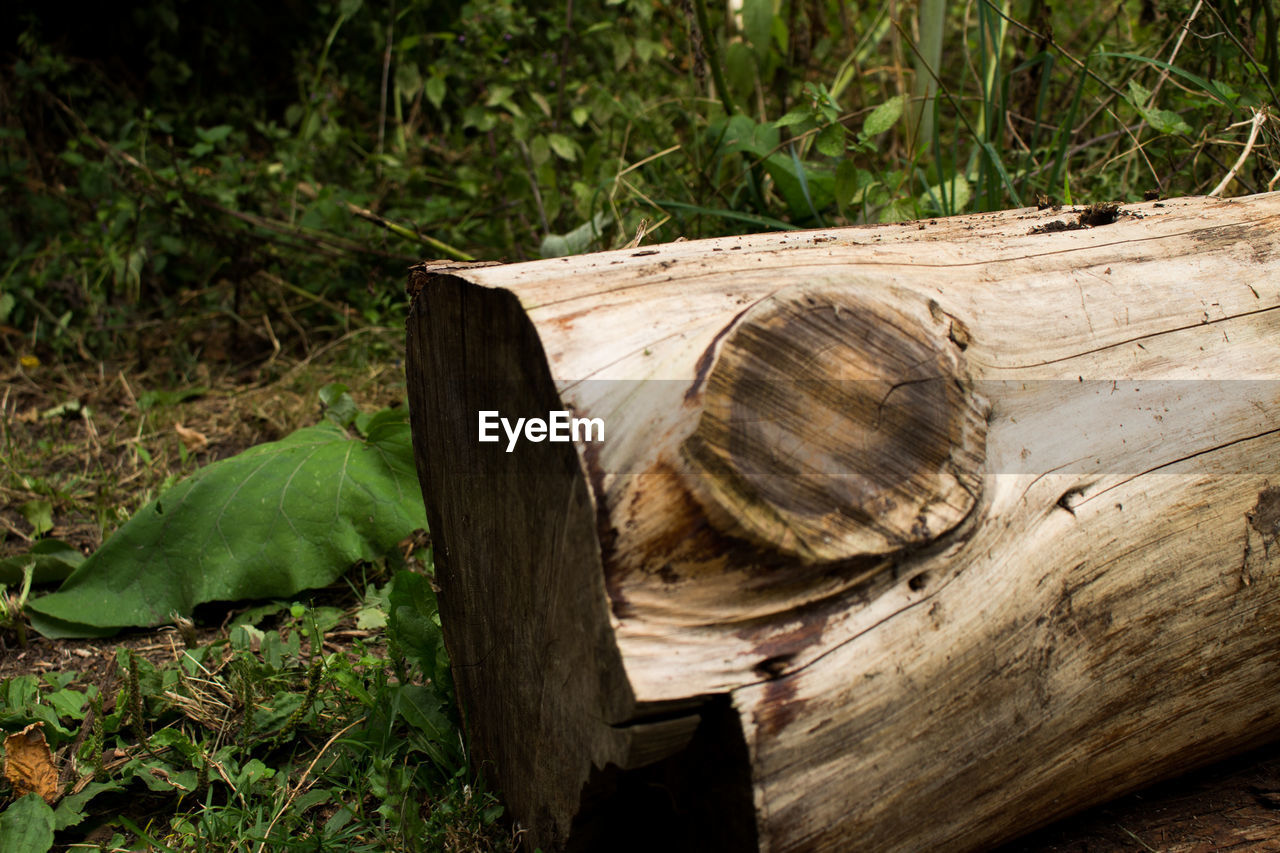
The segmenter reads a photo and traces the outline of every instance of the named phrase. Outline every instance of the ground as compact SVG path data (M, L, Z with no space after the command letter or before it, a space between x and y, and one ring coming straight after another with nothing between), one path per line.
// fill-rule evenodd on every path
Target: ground
M290 361L268 357L250 366L206 361L184 366L169 358L138 364L14 362L0 371L0 444L0 559L24 552L37 536L24 505L34 501L50 505L53 527L44 534L59 538L88 554L129 514L185 473L316 421L321 415L317 389L332 382L343 382L363 407L381 407L404 399L399 329L374 330L359 341L345 340L309 358ZM1057 824L1004 848L1003 853L1080 853L1087 851L1156 850L1190 853L1215 850L1280 850L1280 748L1270 747L1113 802ZM16 675L76 671L76 685L96 684L105 696L114 697L119 689L116 649L121 646L158 665L176 660L185 644L176 628L136 632L105 640L53 640L31 635L24 646L13 628L0 629L0 684ZM196 633L202 645L224 636L235 606L202 609ZM370 633L357 629L351 614L324 635L326 650L347 650ZM340 584L323 595L328 605L353 606L350 590Z

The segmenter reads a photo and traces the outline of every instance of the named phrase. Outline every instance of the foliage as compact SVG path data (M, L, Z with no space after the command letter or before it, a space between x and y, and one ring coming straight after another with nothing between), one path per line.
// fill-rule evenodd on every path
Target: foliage
M340 335L356 363L393 363L399 350L369 331L400 323L403 267L421 257L520 259L735 232L870 223L1029 204L1271 189L1280 164L1275 121L1280 71L1276 0L1207 4L1170 0L1054 7L1040 0L851 5L837 0L770 0L537 4L514 0L193 4L163 0L127 12L109 6L76 14L21 1L0 13L8 41L0 102L0 349L32 383L53 363L144 361L169 353L168 391L153 382L135 398L128 433L103 443L132 459L129 478L73 460L71 449L99 439L90 394L71 394L31 413L36 452L14 437L28 428L0 417L4 496L34 538L58 534L73 508L104 532L133 519L89 560L56 539L0 563L0 630L23 630L22 605L41 613L81 588L94 603L119 592L127 542L144 543L143 558L167 555L164 532L190 514L175 555L188 582L159 582L137 562L133 623L166 621L206 599L285 594L331 579L353 560L392 560L389 543L421 523L400 416L361 416L340 388L321 393L331 422L212 465L175 487L195 466L194 452L161 459L153 425L207 390L209 363L299 368ZM51 825L61 841L130 798L140 807L111 825L114 843L196 851L301 838L332 849L446 849L471 830L490 843L498 806L476 786L461 745L430 583L420 575L366 590L357 655L324 654L317 645L335 616L322 608L274 605L167 667L123 657L118 702L67 674L10 678L0 689L0 726L12 730L34 721L98 777L54 807L16 797L0 815L0 828L41 849ZM235 546L201 557L201 537L219 512L255 522L245 494L280 498L301 484L281 472L237 492L227 481L260 464L315 475L281 517L315 527L363 517L381 495L397 517L346 530L335 553L322 553L306 533L240 561ZM30 602L30 586L73 574L64 594ZM137 478L144 497L121 501L118 480ZM57 612L85 624L105 621L83 606ZM228 579L248 565L259 573L247 586ZM339 487L369 477L365 498ZM282 626L262 631L255 623L284 614Z
M283 596L328 584L357 560L372 560L426 523L410 442L407 412L402 408L360 414L344 386L328 386L321 395L329 404L327 421L205 467L142 508L67 578L57 592L29 603L34 627L46 636L99 636L121 627L166 625L204 602Z
M304 838L310 849L409 851L498 849L500 806L478 786L464 753L447 669L439 670L440 632L431 588L422 574L400 570L383 586L368 585L357 618L385 625L347 652L324 653L324 637L344 615L335 609L280 602L244 613L234 622L229 638L187 648L168 663L155 664L122 647L117 654L120 689L112 699L73 672L20 676L0 682L0 728L11 731L39 722L52 750L71 763L69 791L61 788L52 809L37 794L15 799L0 813L0 834L5 848L43 853L56 840L65 845L91 831L113 833L108 850L145 843L163 851L286 849ZM282 615L279 627L262 631L255 623Z
M267 14L238 1L197 12L176 0L165 0L129 15L75 21L36 5L17 12L0 173L9 201L0 212L0 243L8 247L0 321L39 349L93 357L149 342L159 318L178 315L192 325L184 346L206 346L198 324L236 323L262 353L276 325L290 327L294 344L393 316L404 307L398 286L404 265L416 256L520 258L623 245L641 228L657 240L737 231L883 221L1026 204L1042 197L1137 200L1146 192L1202 194L1231 174L1230 191L1251 193L1271 186L1277 163L1272 112L1234 172L1254 111L1276 110L1280 78L1274 0L1237 4L1156 3L1052 7L1040 0L921 5L852 7L834 0L744 0L738 13L695 0L673 5L639 0L547 5L508 0L367 4L354 0L283 6ZM144 46L136 60L112 53L122 43Z

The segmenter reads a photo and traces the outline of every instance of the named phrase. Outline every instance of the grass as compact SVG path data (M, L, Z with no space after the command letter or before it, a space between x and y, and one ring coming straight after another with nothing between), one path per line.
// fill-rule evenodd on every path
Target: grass
M161 0L101 38L92 18L63 20L56 11L20 13L0 111L0 247L0 562L54 537L87 554L155 495L195 469L318 420L318 389L341 381L365 407L401 400L402 267L421 256L510 260L723 233L881 222L1050 201L1134 201L1146 195L1237 194L1273 189L1280 177L1280 50L1274 1L1051 4L1042 1L894 4L744 0L739 15L718 4L623 0L590 7L479 0L446 9L437 4L315 4L284 24L239 1L177 34L178 3ZM410 543L310 601L265 603L269 611L201 610L196 625L104 643L34 639L23 633L21 581L0 592L0 709L7 732L42 719L65 785L108 785L56 839L94 849L504 849L514 846L458 742L410 700L433 695L434 677L399 653L385 603L398 569L430 575L429 555ZM146 45L142 70L112 51L120 43Z
M20 618L0 621L0 726L11 733L39 721L62 796L57 806L56 850L272 851L276 850L497 851L516 847L500 806L468 761L447 676L429 656L438 646L438 623L428 623L437 645L420 649L422 627L400 627L391 602L406 572L430 582L430 544L418 536L373 563L358 565L337 584L299 600L209 606L159 632L140 632L101 642L24 636ZM174 379L171 365L155 363L147 369L99 364L79 373L67 365L16 365L7 377L3 396L0 559L24 553L39 536L60 538L88 554L139 506L195 468L319 420L319 390L335 380L347 385L357 401L376 408L404 398L403 368L393 359L364 363L370 337L389 345L395 332L389 330L348 340L313 359L242 366L206 363L195 384ZM12 781L0 781L0 803L13 804L24 791ZM21 508L42 504L45 530L33 524Z
M505 850L511 846L500 821L502 807L480 787L464 756L453 762L458 743L438 743L440 736L457 738L456 729L434 727L431 714L399 713L423 679L386 641L386 587L377 586L378 567L368 567L372 583L347 607L350 591L335 590L310 605L274 602L234 616L225 630L201 630L184 639L173 633L116 647L114 664L91 672L60 670L6 677L0 684L0 716L41 721L67 794L59 808L59 849L176 851L351 850Z

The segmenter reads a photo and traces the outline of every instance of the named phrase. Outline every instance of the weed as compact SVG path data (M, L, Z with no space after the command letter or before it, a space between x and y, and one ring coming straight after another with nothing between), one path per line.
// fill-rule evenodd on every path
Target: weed
M76 838L114 828L117 848L142 843L169 850L275 850L306 841L310 849L379 850L506 849L497 801L483 789L466 759L448 682L433 682L407 655L400 665L408 680L397 677L385 656L386 636L397 635L401 644L416 642L422 623L407 629L383 603L430 592L408 571L373 589L375 598L330 615L333 608L279 604L280 624L260 631L244 620L228 634L192 648L169 647L158 660L121 648L116 676L122 686L113 699L74 672L10 678L0 682L0 721L7 730L41 721L65 783L52 809L59 843L76 846ZM380 633L347 629L361 635L348 646L331 651L320 626L341 634L359 610L379 609L387 627ZM7 820L30 820L16 802L3 812ZM434 639L415 656L435 662Z

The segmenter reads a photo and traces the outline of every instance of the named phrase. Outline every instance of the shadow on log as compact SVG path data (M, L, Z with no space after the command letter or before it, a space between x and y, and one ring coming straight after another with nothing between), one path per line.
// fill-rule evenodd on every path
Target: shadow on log
M734 850L965 850L986 848L1097 802L1280 734L1280 349L1280 193L1237 200L1182 199L1126 206L1109 225L1055 230L1065 212L1021 210L891 226L725 238L505 266L423 265L412 272L407 367L417 460L435 543L442 621L474 754L526 831L531 850L649 847Z

